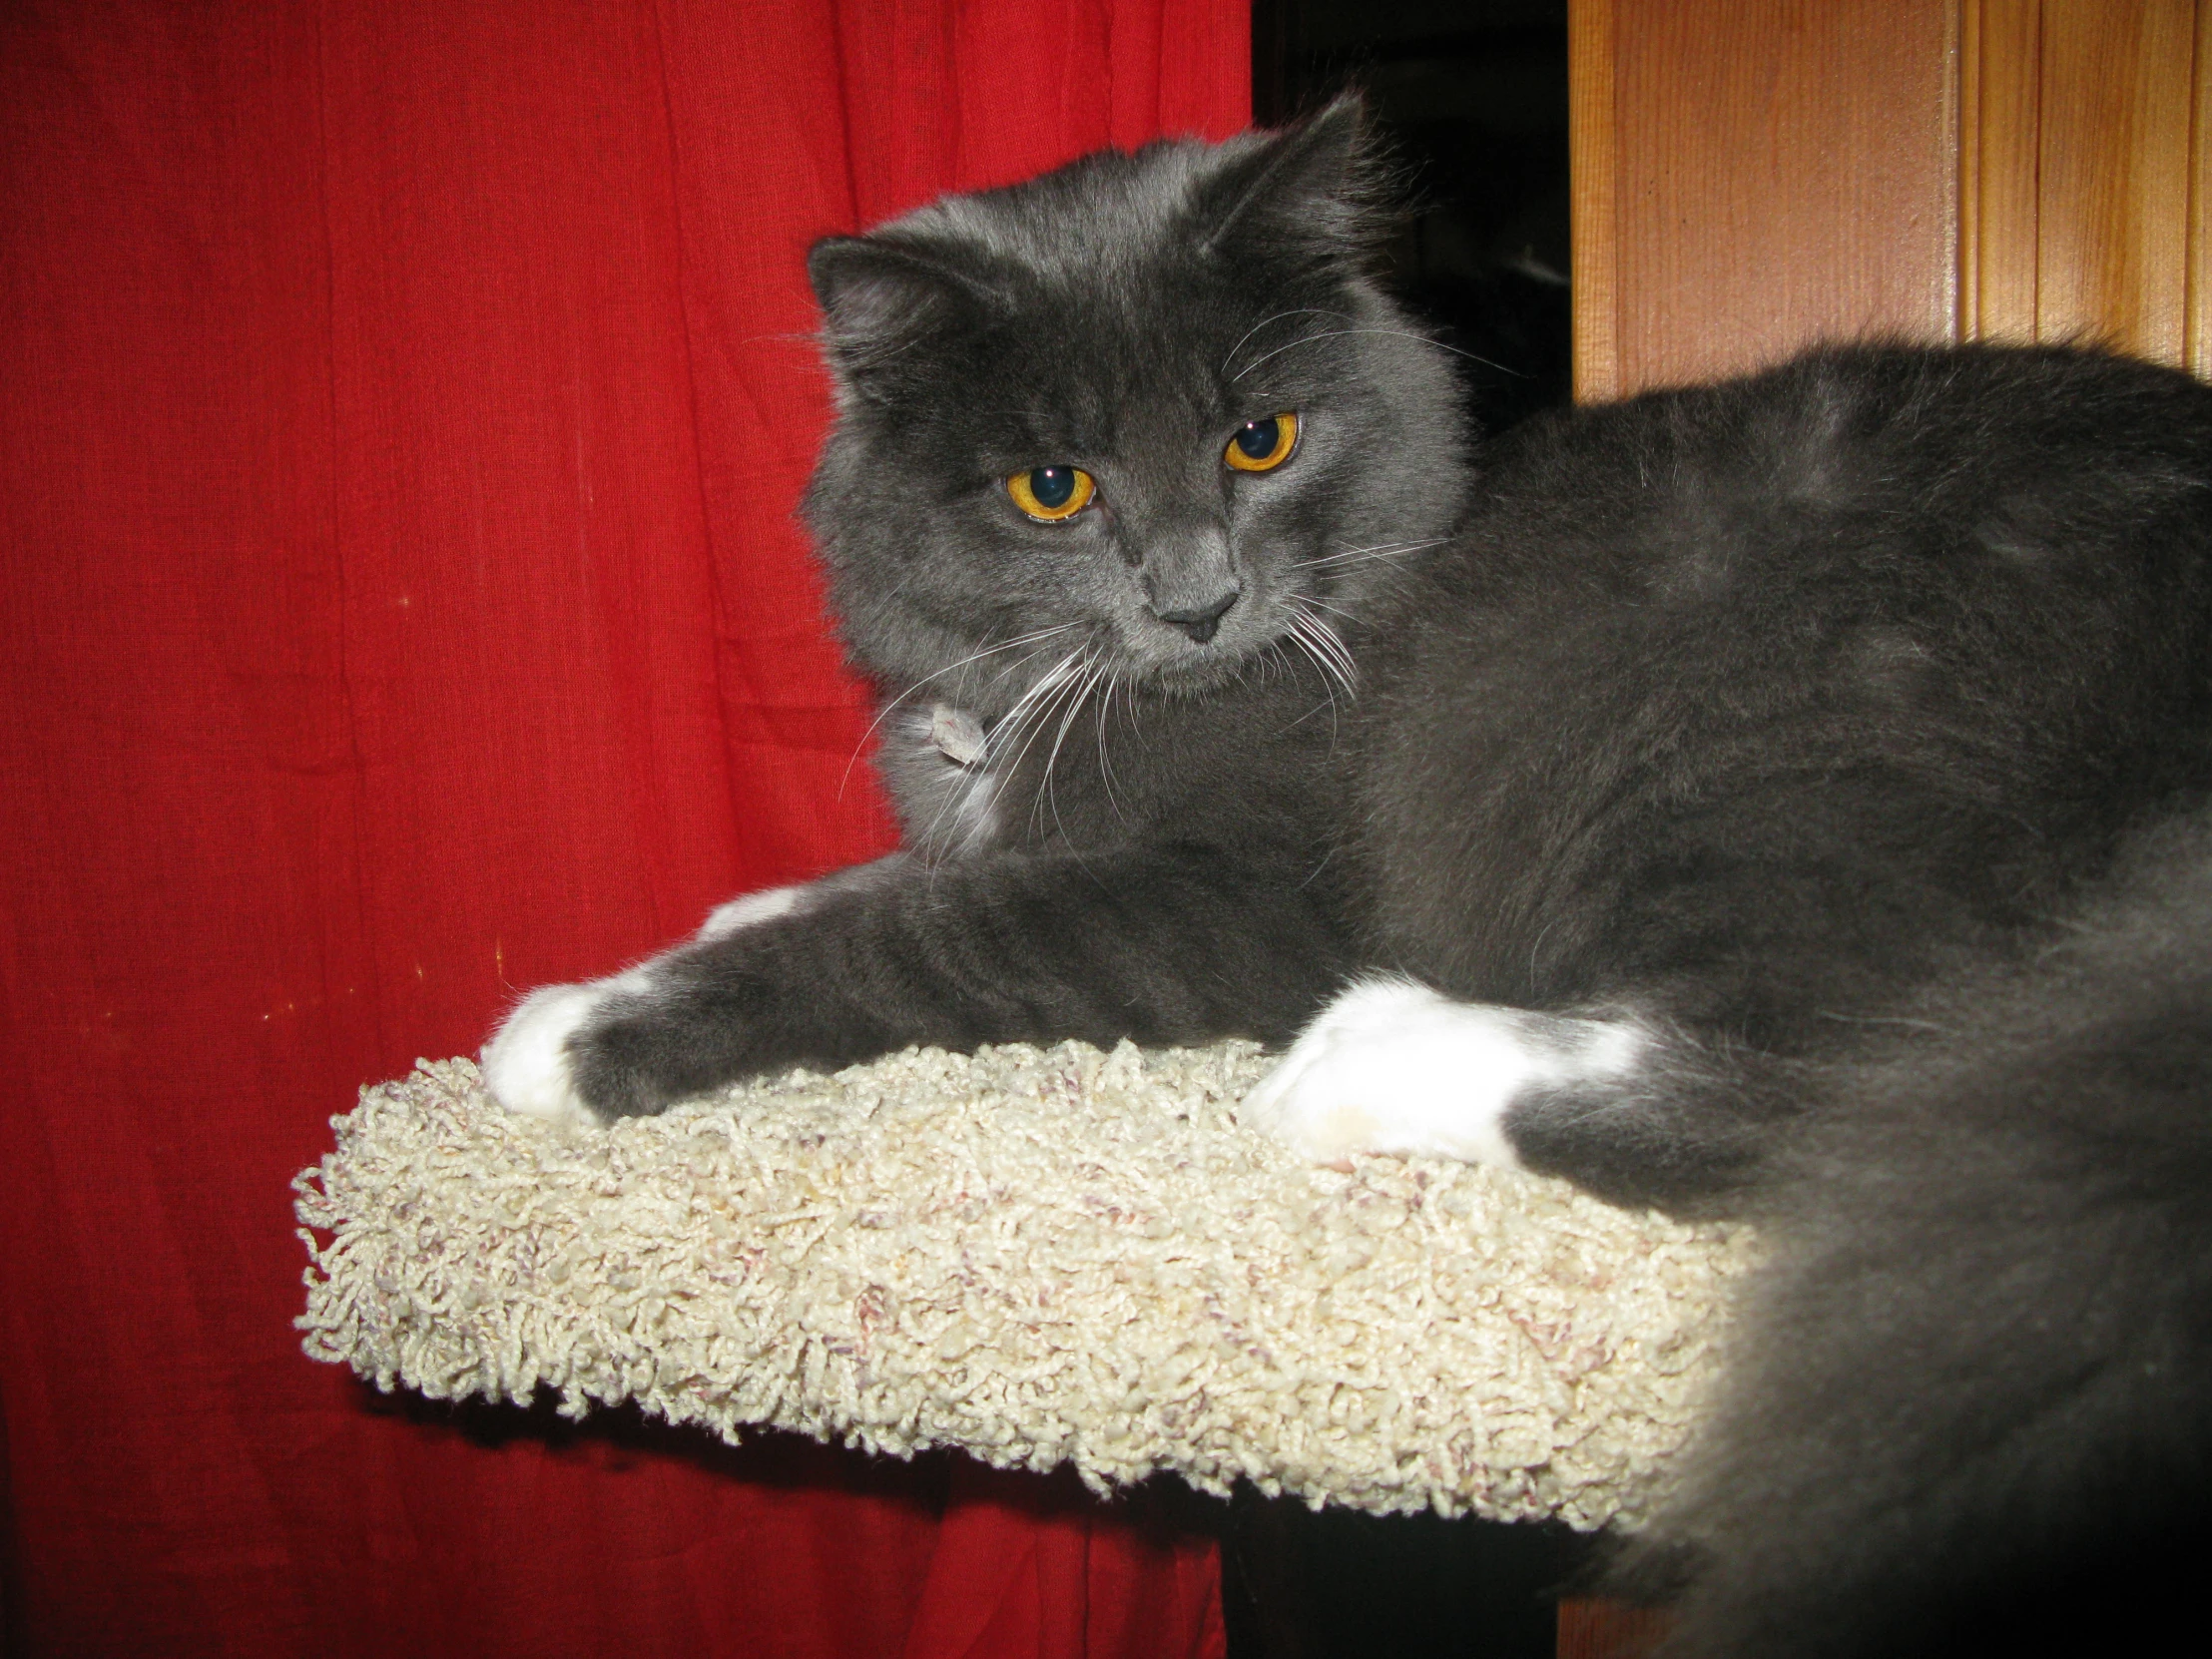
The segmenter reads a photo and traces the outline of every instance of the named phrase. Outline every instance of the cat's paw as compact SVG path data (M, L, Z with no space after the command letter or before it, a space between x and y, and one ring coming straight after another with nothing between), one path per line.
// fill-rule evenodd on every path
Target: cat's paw
M1329 1005L1245 1102L1243 1119L1319 1163L1340 1163L1357 1152L1432 1156L1518 1168L1521 1164L1505 1123L1509 1108L1533 1085L1552 1085L1621 1075L1632 1069L1645 1039L1635 1025L1455 1001L1409 980L1378 979L1354 985Z
M546 986L530 992L518 1002L480 1052L480 1067L487 1089L499 1105L509 1112L569 1125L598 1126L603 1120L577 1088L570 1040L615 1001L646 988L646 975L635 970L606 980Z

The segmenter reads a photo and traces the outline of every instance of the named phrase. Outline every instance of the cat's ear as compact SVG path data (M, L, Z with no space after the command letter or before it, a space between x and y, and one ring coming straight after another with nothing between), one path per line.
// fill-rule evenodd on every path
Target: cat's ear
M877 237L828 238L811 249L808 262L809 278L823 310L830 365L843 386L859 390L924 336L948 332L981 321L996 305L998 296L987 284L925 249Z
M1202 236L1207 249L1226 251L1245 244L1312 257L1365 259L1373 250L1386 222L1390 191L1385 169L1380 164L1364 100L1356 93L1344 95L1301 124L1233 157L1201 192L1199 211L1207 221Z

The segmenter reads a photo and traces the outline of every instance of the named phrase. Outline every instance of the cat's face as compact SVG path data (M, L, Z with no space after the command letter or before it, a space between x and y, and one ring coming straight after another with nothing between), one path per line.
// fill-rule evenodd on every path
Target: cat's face
M1457 398L1436 346L1414 332L1363 276L1357 113L1344 109L1285 139L1155 147L1135 157L1099 156L1018 188L940 203L865 238L824 244L812 265L826 312L840 414L808 500L850 646L892 693L930 677L932 695L988 715L1002 712L1047 673L1079 673L1173 690L1216 686L1274 652L1335 660L1346 614L1392 551L1439 536L1455 516L1462 486Z

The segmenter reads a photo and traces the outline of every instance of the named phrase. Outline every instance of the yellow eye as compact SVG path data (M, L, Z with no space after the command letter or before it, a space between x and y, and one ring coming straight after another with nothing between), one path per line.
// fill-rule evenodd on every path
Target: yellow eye
M1236 432L1224 452L1224 459L1232 469L1248 472L1262 472L1274 469L1290 458L1298 442L1299 420L1295 413L1286 412L1276 416L1247 423Z
M1009 476L1005 482L1007 492L1018 508L1034 520L1050 523L1070 519L1082 510L1095 494L1096 484L1091 475L1080 469L1065 465L1036 468Z

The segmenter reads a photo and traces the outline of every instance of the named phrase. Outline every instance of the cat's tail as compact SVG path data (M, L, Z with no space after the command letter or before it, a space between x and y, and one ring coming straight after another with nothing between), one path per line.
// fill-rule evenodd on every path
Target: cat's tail
M1936 1011L1943 1035L1909 1056L1856 1073L1794 1151L1768 1223L1778 1252L1750 1300L1725 1392L1668 1513L1623 1564L1623 1584L1688 1565L1671 1653L1712 1659L2119 1650L2129 1633L2163 1629L2212 1547L2212 834L2170 832L2035 969Z

